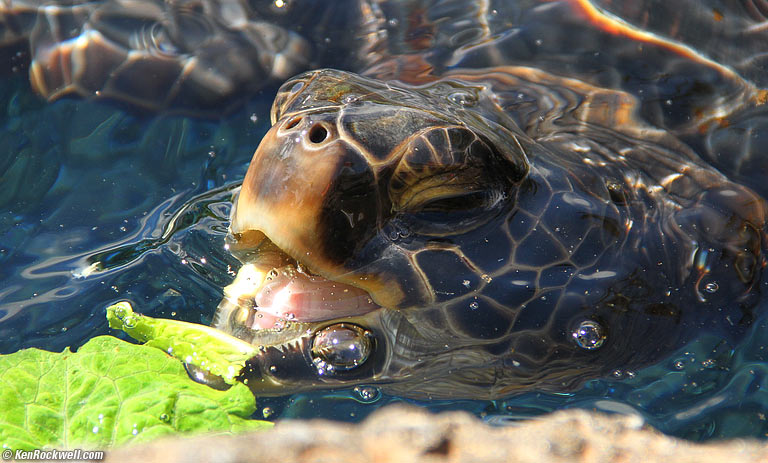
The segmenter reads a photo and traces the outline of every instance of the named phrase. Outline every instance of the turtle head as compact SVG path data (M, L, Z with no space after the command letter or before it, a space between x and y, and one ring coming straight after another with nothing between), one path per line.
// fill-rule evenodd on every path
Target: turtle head
M467 240L472 242L510 207L516 186L526 176L528 165L516 136L491 122L462 114L467 104L477 104L484 96L481 88L448 82L411 89L395 89L382 82L339 71L323 70L302 74L282 85L272 109L273 125L255 152L237 200L231 223L231 250L248 266L229 289L220 309L216 326L265 347L264 354L253 361L250 383L255 391L284 393L318 384L386 380L391 371L393 345L409 324L407 314L450 298L442 287L463 280L457 271L450 281L439 281L447 257L475 275L475 271L460 250ZM340 336L367 353L358 367L334 369L345 373L335 377L316 365L332 365L317 343ZM285 369L286 354L291 351L294 365ZM327 351L340 343L329 342Z
M611 106L601 104L602 97L615 97L570 81L541 86L541 76L530 83L508 72L496 77L504 86L488 90L495 77L466 75L416 86L392 84L338 71L322 70L299 75L282 86L272 110L273 125L254 154L235 206L231 224L231 249L245 264L220 305L216 326L262 347L243 374L255 394L285 394L305 389L369 383L385 384L390 392L433 397L498 397L530 388L573 389L587 379L656 362L707 327L717 328L720 338L738 339L751 322L763 279L766 208L763 200L700 162L678 142L645 128L640 140L632 130L644 127L630 115L606 128ZM551 88L587 94L574 112L557 105L557 120L531 109L527 94L540 95L529 101L558 102L561 96L544 92Z
M439 88L394 89L381 82L338 71L323 70L307 73L287 82L280 90L272 111L273 126L256 151L243 184L230 229L238 241L253 242L243 235L257 231L310 272L366 290L377 304L390 309L422 307L434 301L434 290L418 264L424 247L413 250L403 243L438 243L460 247L459 237L483 226L507 207L514 189L527 172L527 162L513 134L501 134L488 123L469 126L443 102L434 101L448 93L464 92L476 99L477 88L448 88L444 81Z

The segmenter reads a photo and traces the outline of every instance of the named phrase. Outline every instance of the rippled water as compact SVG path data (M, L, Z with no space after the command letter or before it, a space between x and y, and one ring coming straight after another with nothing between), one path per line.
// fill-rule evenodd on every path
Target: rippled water
M170 317L171 312L188 321L208 322L219 298L221 286L231 279L228 268L236 263L222 248L232 189L243 176L254 147L267 127L256 115L268 114L268 101L257 101L225 121L216 122L174 117L137 115L123 112L110 105L66 100L47 105L38 102L21 78L14 79L15 88L4 97L3 144L2 163L5 172L0 227L2 286L0 293L0 350L8 353L30 345L56 349L81 342L96 334L107 332L102 310L108 302L123 298L134 300L148 313Z
M223 248L232 194L239 185L255 148L268 127L268 115L274 88L267 88L236 112L218 121L140 113L110 103L67 100L46 104L32 93L23 71L5 77L0 92L0 353L10 353L29 346L61 351L65 346L79 346L93 336L109 333L103 310L114 301L128 299L144 314L208 324L221 297L221 288L231 281L239 265ZM434 409L467 409L498 425L557 409L576 407L623 413L638 413L664 432L696 440L736 436L765 436L767 432L768 392L766 353L766 321L764 316L752 326L749 336L734 351L713 336L698 339L660 364L640 371L616 371L614 379L591 381L574 394L529 393L506 400L487 402L460 401L420 403ZM374 387L359 387L353 390L304 394L288 398L260 400L260 413L271 418L319 416L356 421L380 406L400 399L383 395Z

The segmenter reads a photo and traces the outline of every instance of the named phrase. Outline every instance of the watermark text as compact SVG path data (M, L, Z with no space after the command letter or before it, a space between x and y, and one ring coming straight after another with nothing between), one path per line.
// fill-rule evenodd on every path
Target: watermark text
M88 460L99 461L104 459L105 455L105 451L95 451L78 449L68 450L47 449L19 450L4 449L1 454L3 460L32 461L41 460L56 461L79 460Z

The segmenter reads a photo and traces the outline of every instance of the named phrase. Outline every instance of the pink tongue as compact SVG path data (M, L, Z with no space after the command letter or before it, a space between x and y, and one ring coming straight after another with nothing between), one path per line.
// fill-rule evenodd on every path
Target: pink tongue
M277 270L278 274L267 281L255 296L256 312L252 327L254 329L267 329L279 327L287 321L312 322L364 314L378 308L365 291L351 286L334 282L321 277L309 276L289 267Z

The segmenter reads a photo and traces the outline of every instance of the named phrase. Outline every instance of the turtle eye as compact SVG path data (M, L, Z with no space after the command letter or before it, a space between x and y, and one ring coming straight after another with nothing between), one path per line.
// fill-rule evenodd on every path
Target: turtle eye
M486 201L485 191L477 189L477 182L473 180L475 176L468 172L450 172L441 174L431 175L421 179L403 189L397 196L395 203L398 210L414 212L426 210L450 210L480 206Z
M506 196L501 191L487 190L482 190L447 196L438 197L413 206L406 211L401 211L398 215L397 221L399 227L406 228L419 235L426 236L441 237L466 233L490 221L504 208L500 207L505 201Z
M484 191L476 191L456 195L440 197L426 201L420 204L416 207L414 212L423 213L446 213L470 210L480 210L485 209L494 202L492 195Z

